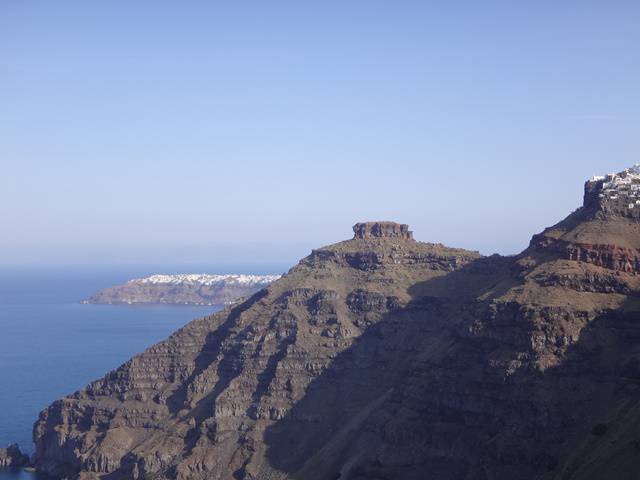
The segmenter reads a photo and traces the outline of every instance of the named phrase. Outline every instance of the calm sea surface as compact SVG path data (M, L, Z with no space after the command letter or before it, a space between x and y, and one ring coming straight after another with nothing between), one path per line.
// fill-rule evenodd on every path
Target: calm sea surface
M83 305L78 303L99 289L153 273L189 273L162 268L130 268L126 269L86 268L64 269L0 269L0 447L15 442L28 454L34 451L31 435L32 426L40 411L56 399L83 387L121 364L140 351L167 337L170 333L193 319L220 309L220 307L165 306L161 305L142 306ZM0 480L35 479L37 475L21 471L0 470ZM206 272L223 273L207 268Z

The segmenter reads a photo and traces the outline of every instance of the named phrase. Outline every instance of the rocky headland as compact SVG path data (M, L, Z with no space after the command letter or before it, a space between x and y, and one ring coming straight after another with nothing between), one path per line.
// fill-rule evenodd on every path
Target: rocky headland
M143 278L131 280L124 284L103 289L81 303L112 304L136 304L140 303L157 304L227 305L236 302L239 298L247 297L262 289L280 277L279 275L258 275L228 274L222 275L192 274L162 275L158 274Z
M636 479L640 466L640 279L635 251L640 249L640 222L631 203L640 175L631 169L587 182L583 206L556 225L533 237L530 246L516 257L482 256L478 253L414 240L407 226L390 222L369 222L354 225L354 238L314 250L284 276L242 303L194 321L80 391L58 400L42 412L34 427L36 467L43 472L86 479L363 480L573 480Z

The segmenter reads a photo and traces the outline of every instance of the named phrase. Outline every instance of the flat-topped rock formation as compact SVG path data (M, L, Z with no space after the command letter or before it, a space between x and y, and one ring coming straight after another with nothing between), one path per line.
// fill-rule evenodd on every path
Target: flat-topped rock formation
M119 304L154 303L173 304L218 305L231 304L240 298L249 296L260 290L279 278L279 275L248 275L228 274L224 275L194 274L161 275L157 274L148 277L130 280L126 284L105 288L82 303Z
M532 239L531 246L516 257L483 257L475 252L411 240L407 226L384 222L356 224L354 238L314 250L282 277L244 302L191 323L82 390L57 401L42 412L34 427L35 461L39 471L83 479L276 480L293 479L316 480L421 480L428 477L440 480L635 480L640 469L640 276L607 260L589 261L567 247L586 244L638 248L634 219L586 206Z
M409 231L408 225L387 221L383 221L379 222L368 222L358 223L353 226L354 235L354 239L379 238L394 238L408 240L413 240L413 232Z

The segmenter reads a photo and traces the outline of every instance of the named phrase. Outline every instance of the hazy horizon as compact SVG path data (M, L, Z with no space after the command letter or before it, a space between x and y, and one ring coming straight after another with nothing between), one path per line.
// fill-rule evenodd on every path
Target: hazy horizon
M514 254L526 247L531 235L555 223L581 204L583 182L592 175L620 170L640 160L637 143L640 133L637 51L640 4L636 2L540 2L528 5L494 1L435 5L424 2L220 3L109 2L100 4L65 1L46 3L7 1L0 6L0 123L2 171L0 178L0 265L170 264L175 265L290 265L316 247L350 238L353 223L368 220L392 220L409 224L417 239L492 253Z

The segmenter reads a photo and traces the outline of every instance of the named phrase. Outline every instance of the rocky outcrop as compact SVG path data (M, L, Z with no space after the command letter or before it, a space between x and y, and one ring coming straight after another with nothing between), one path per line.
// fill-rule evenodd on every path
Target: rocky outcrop
M5 448L0 448L0 468L9 467L23 467L29 465L29 458L25 453L24 455L16 444L12 444Z
M105 288L81 303L116 304L133 304L138 303L216 305L230 304L241 298L249 296L260 290L279 278L279 275L235 275L182 274L178 275L154 275L143 278L130 280L126 284Z
M408 225L385 221L386 222L367 222L355 224L353 228L354 234L354 239L379 238L395 238L407 240L413 240L413 232L409 231Z
M319 480L441 479L446 480L572 480L635 479L640 463L638 444L640 425L640 277L610 261L571 253L567 245L615 245L621 249L638 249L635 224L615 216L597 216L585 207L534 238L529 248L516 257L481 257L478 253L410 240L408 228L355 226L355 239L316 249L281 278L243 303L193 322L79 392L58 401L42 412L34 428L36 466L43 472L87 478L266 480L292 479Z

